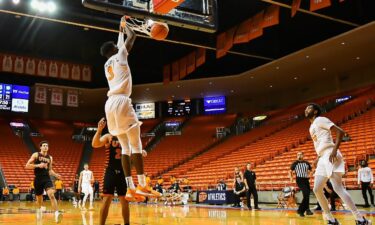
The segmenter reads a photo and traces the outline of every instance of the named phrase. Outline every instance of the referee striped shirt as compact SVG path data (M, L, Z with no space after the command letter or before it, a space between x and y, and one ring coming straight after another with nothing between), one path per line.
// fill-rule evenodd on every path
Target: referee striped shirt
M308 162L304 160L296 160L291 166L291 170L294 171L295 171L297 179L298 178L309 178L309 170L313 169L312 168L309 162Z

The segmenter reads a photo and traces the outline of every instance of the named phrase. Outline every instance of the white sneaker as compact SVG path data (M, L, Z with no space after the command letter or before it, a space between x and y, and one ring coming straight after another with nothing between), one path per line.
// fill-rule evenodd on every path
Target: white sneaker
M62 213L58 211L55 211L55 221L56 223L60 223L62 219Z

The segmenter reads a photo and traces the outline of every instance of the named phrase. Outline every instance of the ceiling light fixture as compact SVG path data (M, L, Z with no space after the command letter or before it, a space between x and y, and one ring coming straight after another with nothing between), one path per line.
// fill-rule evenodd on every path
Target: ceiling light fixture
M13 4L17 5L18 4L20 3L20 0L12 0Z
M357 55L356 60L359 60L361 58L358 56Z
M326 68L324 67L321 69L324 71L326 71Z

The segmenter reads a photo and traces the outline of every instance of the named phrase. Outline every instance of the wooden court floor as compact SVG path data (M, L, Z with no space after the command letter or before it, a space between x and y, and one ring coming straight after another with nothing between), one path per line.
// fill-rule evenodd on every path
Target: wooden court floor
M236 209L217 207L206 207L192 205L188 206L175 206L173 207L161 205L141 205L132 204L130 209L131 211L131 224L136 225L213 225L247 225L251 224L258 225L322 225L326 224L322 219L321 214L315 213L314 215L303 218L298 217L294 211L290 210L275 210L269 207L261 204L262 210L258 211L250 211L243 209ZM33 211L34 203L26 202L0 202L0 224L9 225L17 224L18 225L45 225L56 224L53 219L53 214L48 212L49 206L49 202L46 203L47 211L43 215L41 220L37 221L35 212ZM97 201L93 211L82 211L76 208L69 202L63 202L59 203L60 207L64 212L63 218L61 224L72 225L93 225L98 224L100 202ZM122 221L120 212L121 206L117 203L112 203L107 222L108 225L121 224ZM335 217L339 219L342 225L354 225L355 223L350 212L344 211L335 212ZM373 222L375 219L375 208L370 208L365 210L361 209Z

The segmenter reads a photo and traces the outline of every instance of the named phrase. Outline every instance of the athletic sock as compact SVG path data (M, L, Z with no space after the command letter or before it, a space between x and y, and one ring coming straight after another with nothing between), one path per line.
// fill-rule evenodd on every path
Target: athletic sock
M131 190L135 190L136 189L133 181L131 176L127 177L126 176L126 181L127 185Z
M144 174L140 175L137 175L138 179L138 182L140 186L145 187L146 185L146 179Z

